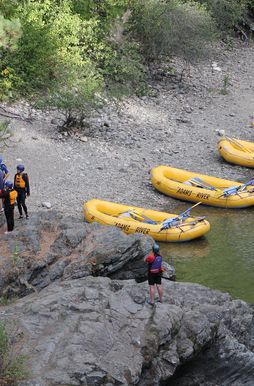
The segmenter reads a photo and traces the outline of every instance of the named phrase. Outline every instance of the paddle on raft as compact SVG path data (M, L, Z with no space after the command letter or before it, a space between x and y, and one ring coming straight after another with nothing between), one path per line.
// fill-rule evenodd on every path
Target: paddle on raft
M178 222L183 220L186 218L190 217L190 212L192 209L202 203L200 202L198 202L177 216L172 218L167 219L163 221L162 226L160 229L160 231L167 229L173 226L176 226Z
M225 189L224 188L223 195L227 197L231 195L237 194L239 191L243 191L247 186L254 185L254 179L246 183L238 186L235 186Z

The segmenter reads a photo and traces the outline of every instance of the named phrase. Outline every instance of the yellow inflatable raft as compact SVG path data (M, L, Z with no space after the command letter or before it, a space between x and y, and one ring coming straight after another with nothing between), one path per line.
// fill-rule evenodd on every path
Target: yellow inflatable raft
M254 143L249 142L241 140L234 138L226 137L222 137L218 143L218 150L221 156L227 161L231 163L236 164L243 166L254 168Z
M85 219L89 222L93 222L95 221L101 224L119 227L121 229L126 233L140 233L152 236L156 241L171 242L179 242L188 241L202 236L210 230L210 223L202 217L189 217L188 212L178 216L174 214L145 209L133 206L129 206L96 199L89 200L83 206Z
M243 208L254 205L254 180L244 184L237 182L209 176L165 166L159 166L151 169L151 180L154 187L161 192L175 198L195 202L200 202L207 205L229 208Z

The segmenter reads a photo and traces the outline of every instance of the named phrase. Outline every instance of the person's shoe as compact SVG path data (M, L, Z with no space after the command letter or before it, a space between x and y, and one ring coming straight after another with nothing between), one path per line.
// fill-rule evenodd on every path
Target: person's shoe
M6 235L12 232L8 231L5 231L4 234L6 234Z
M4 212L4 208L1 208L0 210L0 214L3 214Z
M20 215L18 219L23 219L23 215Z
M157 303L162 303L162 300L158 299L157 298Z
M27 219L29 219L29 215L27 213L26 218Z
M149 298L147 301L147 305L148 304L152 306L154 306L154 302L153 304Z

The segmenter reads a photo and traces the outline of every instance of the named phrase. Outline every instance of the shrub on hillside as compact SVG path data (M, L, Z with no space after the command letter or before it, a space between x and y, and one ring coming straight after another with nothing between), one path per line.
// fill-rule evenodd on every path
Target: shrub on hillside
M149 60L155 59L161 56L170 56L177 55L183 57L186 61L191 62L196 61L208 55L209 44L215 40L215 26L212 19L206 9L200 4L193 2L182 3L176 0L169 1L153 0L139 0L133 10L132 27L136 38L141 41L144 55Z
M240 22L242 22L244 18L244 15L247 9L247 4L248 0L198 0L201 4L205 5L210 12L212 16L215 20L218 27L221 31L229 31Z
M20 21L17 19L6 19L1 13L0 15L0 48L9 49L13 49L21 35L21 28Z
M15 72L4 60L5 56L11 53L13 55L15 50L17 46L18 41L20 38L22 33L21 30L21 25L19 20L15 18L8 19L0 13L0 59L1 57L0 66L0 101L7 99L13 98L13 86L15 81L18 81L16 77Z
M53 90L43 97L38 98L35 104L35 107L48 110L48 109L55 108L61 111L63 115L62 127L69 128L75 126L82 127L83 124L86 117L90 115L92 109L99 105L100 101L100 92L102 88L103 79L89 63L83 64L82 72L79 76L78 70L73 67L64 66L62 69L61 77L59 78L54 90Z
M25 379L29 376L28 372L25 368L26 357L17 354L15 350L15 342L18 342L16 337L17 333L14 326L12 326L12 330L11 337L8 333L6 327L3 323L0 323L0 385L14 385L19 380Z
M26 96L40 93L50 95L52 91L51 102L54 98L56 106L62 105L64 100L69 100L71 105L77 105L77 100L83 101L84 92L80 84L86 84L90 100L92 102L90 90L94 88L95 83L106 84L111 92L117 89L119 94L128 91L135 92L137 83L142 79L144 71L138 45L126 39L118 44L110 38L115 26L115 21L121 21L121 15L126 8L127 0L107 0L103 3L99 1L92 2L85 0L79 2L72 0L64 0L59 4L58 0L20 2L12 1L9 5L7 0L0 4L0 9L8 8L8 14L20 18L22 27L22 36L18 42L16 53L2 51L2 70L6 71L0 75L0 80L2 99L12 97L16 91ZM68 86L62 82L63 74L68 75ZM70 90L76 90L80 89L71 96ZM90 71L86 70L93 68L93 76ZM106 16L102 17L103 12Z

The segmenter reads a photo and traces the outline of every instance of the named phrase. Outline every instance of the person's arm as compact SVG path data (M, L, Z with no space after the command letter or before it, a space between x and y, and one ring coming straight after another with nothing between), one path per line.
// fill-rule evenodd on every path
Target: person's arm
M9 193L7 191L3 190L1 191L0 192L0 198L6 198L7 197Z
M23 178L25 182L25 187L27 196L30 196L30 189L29 178L27 174L23 176Z
M0 191L4 188L4 184L3 173L0 169Z
M4 180L6 180L9 174L9 172L5 164L1 164L1 169L4 175Z

